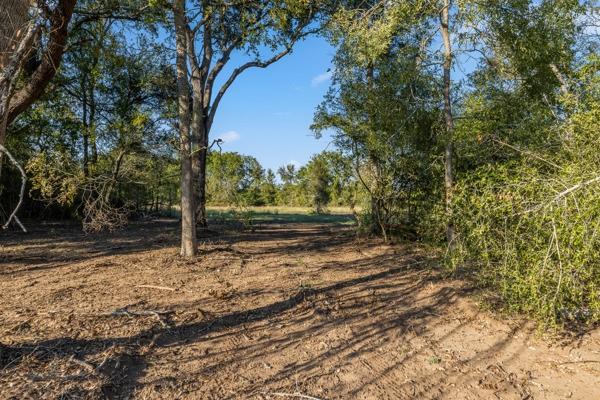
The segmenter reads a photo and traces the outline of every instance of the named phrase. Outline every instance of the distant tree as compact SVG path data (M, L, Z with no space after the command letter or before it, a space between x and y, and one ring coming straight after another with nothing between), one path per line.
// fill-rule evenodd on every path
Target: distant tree
M264 170L256 158L233 152L209 152L207 162L207 188L208 202L215 205L258 206L265 204L261 194L262 187L265 177Z
M293 164L287 164L287 165L279 167L277 171L277 173L279 176L284 185L294 184L296 182L297 178L297 173L296 166Z
M275 205L277 201L277 196L279 189L276 180L276 176L274 172L270 169L268 169L261 184L260 191L261 200L264 205Z
M308 188L312 198L312 205L316 213L320 214L324 212L330 200L331 196L330 190L333 178L330 172L326 161L323 157L315 156L310 161L305 168L304 176L307 181L307 188Z

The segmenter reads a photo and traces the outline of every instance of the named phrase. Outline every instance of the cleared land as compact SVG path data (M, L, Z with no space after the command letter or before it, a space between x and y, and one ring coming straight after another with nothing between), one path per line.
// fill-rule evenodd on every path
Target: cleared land
M551 341L538 338L532 325L516 320L501 320L477 306L472 288L464 281L447 279L435 268L437 253L414 245L386 246L374 241L357 241L347 222L350 216L336 215L333 220L316 221L302 214L265 215L251 230L242 231L222 213L213 216L220 222L202 235L202 256L190 262L178 258L178 222L166 220L133 224L123 232L85 237L75 225L53 224L38 225L30 236L2 233L0 240L0 340L5 346L0 353L0 398L232 399L318 398L323 399L600 399L600 332L589 332L582 337Z

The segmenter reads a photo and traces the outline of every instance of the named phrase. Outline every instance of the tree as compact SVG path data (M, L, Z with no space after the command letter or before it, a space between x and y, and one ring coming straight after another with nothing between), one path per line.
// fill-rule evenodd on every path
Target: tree
M188 78L187 57L187 48L188 44L185 10L185 0L174 0L173 5L177 52L177 59L176 63L177 73L179 128L180 136L181 184L181 256L189 258L195 256L197 252L196 221L194 206L194 179L192 165L192 140L190 131L191 113L189 102L190 87Z
M20 172L22 179L19 201L13 212L9 216L4 227L8 227L13 219L25 230L16 215L23 201L25 189L26 176L21 166L5 147L7 130L8 125L42 95L47 85L54 76L61 61L64 51L70 22L76 0L62 0L57 2L48 3L41 1L27 9L24 2L17 3L13 2L14 8L3 10L2 18L7 20L6 11L14 12L18 30L14 35L3 34L0 38L0 50L4 50L0 63L2 70L0 74L0 173L1 173L3 154L7 154L10 160ZM18 90L16 84L20 74L27 60L34 60L33 66L29 65L28 75ZM22 26L28 18L24 16L28 10L32 16L27 27ZM41 55L38 61L35 57L36 52ZM44 39L43 32L49 32Z
M206 159L209 146L209 135L219 106L225 94L240 75L251 68L265 68L281 59L290 53L297 42L307 36L318 31L318 18L322 14L319 2L310 1L286 0L279 1L245 2L232 4L226 1L199 2L187 16L187 21L184 26L187 42L187 54L191 68L191 82L193 103L191 128L194 144L194 174L196 175L197 221L200 226L206 226ZM252 59L237 66L224 81L218 90L214 89L217 79L229 63L234 52L240 53Z
M275 205L277 201L277 196L279 188L276 182L276 176L274 172L270 169L268 169L261 184L260 188L260 192L261 202L265 205Z
M454 123L454 119L452 111L452 84L451 73L453 62L453 56L450 32L450 24L451 0L443 0L443 4L440 16L440 30L444 46L443 77L444 87L443 91L444 95L445 142L444 157L444 164L445 170L444 174L445 192L446 216L448 220L446 230L446 237L448 246L453 247L455 236L453 219L452 214L452 198L454 187L454 171L453 167L454 147L453 143Z
M381 9L379 2L369 11L346 11L338 27L339 47L336 55L332 86L324 101L317 110L313 127L317 134L326 129L334 129L335 144L351 158L356 177L368 195L368 204L363 204L361 208L366 211L364 228L388 240L390 231L406 231L406 226L417 227L425 236L429 211L440 198L437 191L435 154L439 146L433 133L438 118L439 80L428 65L434 58L428 50L434 31L431 21L431 11L420 2L416 5L394 4L395 9Z
M37 52L41 54L36 67L31 72L24 85L12 95L8 107L0 116L9 124L33 103L40 98L50 81L55 75L62 60L69 31L69 25L77 0L60 0L56 2L41 1L38 6L42 22L38 27L48 34L44 41L39 35L35 44L40 46ZM18 71L5 70L14 77ZM0 145L5 140L0 135ZM29 46L33 45L32 41Z
M18 46L18 44L27 31L27 26L29 21L28 14L30 5L28 0L6 0L0 12L0 67L3 68L7 65L11 54Z
M312 197L312 204L314 209L317 214L323 213L331 198L330 188L333 178L330 173L327 162L324 157L314 156L306 166L307 185Z

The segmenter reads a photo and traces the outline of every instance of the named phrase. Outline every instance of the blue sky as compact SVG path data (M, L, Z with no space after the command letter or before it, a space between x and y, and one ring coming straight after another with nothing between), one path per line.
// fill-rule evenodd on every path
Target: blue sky
M211 140L221 137L226 140L222 151L234 151L256 157L263 166L275 170L280 166L291 162L305 164L311 156L329 147L331 139L326 136L317 141L310 129L315 109L321 103L330 83L328 71L335 51L324 39L312 37L296 45L292 54L265 69L250 69L243 73L232 86L223 99L217 113L211 133ZM223 77L244 60L239 56L232 58L228 70L223 71Z

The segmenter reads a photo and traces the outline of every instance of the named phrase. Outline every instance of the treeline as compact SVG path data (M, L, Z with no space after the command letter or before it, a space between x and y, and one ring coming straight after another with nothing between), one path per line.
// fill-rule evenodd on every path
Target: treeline
M354 208L361 194L349 159L338 152L325 151L312 157L305 166L298 167L293 164L281 166L275 173L272 169L265 170L254 157L231 152L210 152L208 156L207 171L208 171L207 186L208 204L222 206L289 206L310 207L317 213L325 212L328 206L346 206Z

